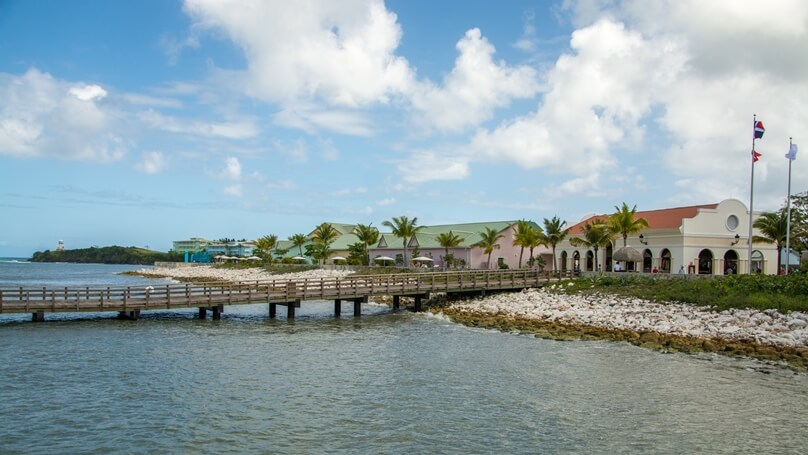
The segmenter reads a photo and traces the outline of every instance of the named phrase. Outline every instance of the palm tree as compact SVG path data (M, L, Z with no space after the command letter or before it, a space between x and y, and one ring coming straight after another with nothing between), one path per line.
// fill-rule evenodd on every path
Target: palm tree
M758 236L753 236L753 241L776 244L777 250L777 263L778 271L782 264L782 257L781 259L782 248L786 245L787 223L787 215L785 211L781 210L777 212L768 212L764 213L757 219L753 222L753 227L758 229L762 235Z
M271 252L277 245L278 236L273 234L271 235L266 235L258 239L253 243L263 257L269 256L271 259Z
M551 246L553 258L553 272L557 272L556 259L556 246L565 239L569 232L569 228L565 229L566 221L561 221L556 215L551 219L544 218L544 237L545 243Z
M321 223L312 233L312 241L318 245L317 251L323 260L326 259L330 251L329 246L341 233L329 223Z
M473 245L473 246L482 248L485 253L488 254L488 259L487 263L489 270L491 265L490 261L493 250L500 248L499 241L503 236L503 235L494 229L489 227L485 227L486 231L482 235L482 239Z
M369 245L378 243L380 234L377 228L371 226L373 223L366 225L360 224L356 225L352 232L364 245L365 265L369 265Z
M417 217L413 217L410 221L407 216L402 216L400 217L394 217L389 221L384 221L382 225L390 228L393 235L403 240L404 264L408 266L407 256L408 244L415 235L425 227L423 226L417 226Z
M536 231L531 222L524 220L519 220L517 223L513 239L513 246L520 246L519 268L522 268L522 261L524 249L527 247L529 248L532 240L536 237Z
M455 234L451 230L448 232L440 233L434 237L441 247L444 247L445 252L444 259L444 266L446 266L446 259L449 254L449 248L453 248L459 246L463 242L463 238Z
M532 265L534 257L533 252L535 247L542 246L547 246L548 242L548 239L541 227L537 226L532 229L529 236L528 236L526 245L529 249L530 256L529 261Z
M570 245L588 248L592 248L594 252L594 260L595 268L597 271L598 259L598 248L610 245L614 234L610 230L608 225L598 222L593 223L586 223L583 227L583 233L582 237L574 237L570 238Z
M299 248L299 255L303 257L302 247L309 241L308 237L304 234L295 234L288 238L292 245Z
M616 212L609 217L608 222L609 227L613 234L622 236L623 240L623 246L627 247L627 236L637 233L650 226L645 218L636 218L636 214L637 210L636 205L630 209L624 201L621 207L615 206Z

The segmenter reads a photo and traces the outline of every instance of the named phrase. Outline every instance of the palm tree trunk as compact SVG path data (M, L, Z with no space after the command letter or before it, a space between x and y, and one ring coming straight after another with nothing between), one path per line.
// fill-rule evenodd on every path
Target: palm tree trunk
M491 262L490 264L491 254L493 253L489 253L488 256L487 264L487 268L490 270L491 266L490 268Z
M598 262L598 248L596 247L594 247L594 262L593 267L595 272L599 271L598 268L599 263Z
M520 270L522 267L522 262L524 247L522 246L520 250L519 265Z
M404 264L403 264L405 268L409 268L409 265L407 259L407 243L405 239L403 246L403 256Z
M556 261L556 249L555 245L552 246L553 260L553 273L558 273Z

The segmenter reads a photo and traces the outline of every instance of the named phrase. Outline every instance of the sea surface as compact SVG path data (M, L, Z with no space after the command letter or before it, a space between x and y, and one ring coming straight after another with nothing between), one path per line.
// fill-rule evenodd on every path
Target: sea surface
M29 315L0 315L0 454L143 453L413 454L418 453L474 454L513 453L726 453L804 453L808 443L808 376L756 361L709 355L666 354L621 343L602 341L551 341L520 334L470 328L427 313L391 312L386 305L365 304L361 318L352 318L353 305L344 305L341 319L333 318L333 302L304 302L296 320L267 319L267 305L227 306L221 320L198 320L195 310L145 312L138 321L117 320L114 313L47 315L44 323L31 323ZM0 284L113 285L140 279L115 274L135 266L13 263L0 259Z

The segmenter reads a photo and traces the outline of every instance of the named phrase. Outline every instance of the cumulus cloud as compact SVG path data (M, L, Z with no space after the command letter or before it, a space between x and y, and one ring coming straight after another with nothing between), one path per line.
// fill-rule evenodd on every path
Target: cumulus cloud
M141 161L136 164L136 169L147 174L154 174L162 172L166 167L166 160L164 156L161 152L152 151L143 153Z
M308 0L293 3L280 1L250 2L207 0L186 0L185 9L193 20L195 29L222 33L242 49L248 65L242 75L230 74L244 81L244 92L249 96L282 106L274 118L277 124L314 133L321 130L350 135L368 136L377 132L372 121L362 110L380 105L411 105L417 122L430 130L458 132L491 118L494 110L508 105L514 99L534 96L538 89L535 70L528 66L511 66L501 61L494 61L495 47L475 28L469 30L457 43L458 57L452 69L440 84L417 79L414 70L406 59L396 54L403 33L395 15L379 0L354 0L343 2Z
M319 99L333 105L352 107L387 101L390 95L400 91L409 84L412 74L406 61L394 53L402 34L395 15L387 10L381 0L356 0L337 2L306 0L295 2L249 2L210 0L186 0L185 8L197 27L224 33L237 45L242 48L249 63L248 91L256 97L273 102Z
M572 52L561 56L548 75L548 90L542 103L534 113L505 122L493 130L481 130L472 138L471 147L479 159L508 160L527 168L543 167L562 172L582 175L615 165L616 160L611 151L614 146L639 145L644 134L640 121L651 109L655 102L654 94L680 72L684 61L675 41L650 42L636 32L626 29L622 24L607 20L601 20L591 26L574 31L570 43Z
M511 67L503 62L495 62L493 58L494 47L476 28L468 31L457 44L459 55L451 72L444 79L441 88L428 81L421 84L412 95L413 107L422 112L427 123L440 130L457 132L480 123L491 118L495 108L507 106L513 98L525 98L533 96L539 89L535 70L528 66Z
M608 187L605 176L620 173L625 161L634 161L639 154L656 155L656 172L669 173L671 182L688 190L682 197L686 203L718 200L748 194L751 117L754 112L770 126L766 136L758 145L765 157L757 166L756 185L760 200L776 201L781 179L771 167L784 168L784 163L766 160L784 154L788 135L808 122L808 60L800 57L808 46L808 5L797 1L781 0L765 11L752 11L742 4L715 1L645 2L628 0L568 2L567 7L573 11L578 28L570 36L570 51L562 55L546 75L546 93L534 112L502 122L495 128L478 130L469 143L468 160L511 161L525 168L542 168L567 178L553 189L555 196L572 193L597 195L598 189ZM776 153L765 153L777 143L782 144ZM647 129L654 129L654 141L645 136ZM632 187L646 185L642 182L625 182Z
M117 132L118 128L114 107L99 102L107 95L106 90L96 85L77 85L58 80L46 73L33 69L20 76L0 73L0 154L22 157L39 157L43 156L92 161L107 162L122 159L130 145Z

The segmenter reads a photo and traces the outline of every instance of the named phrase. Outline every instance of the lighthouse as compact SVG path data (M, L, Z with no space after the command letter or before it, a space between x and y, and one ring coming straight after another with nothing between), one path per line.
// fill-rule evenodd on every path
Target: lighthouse
M59 240L57 246L57 251L63 251L65 248L64 242L63 240Z

